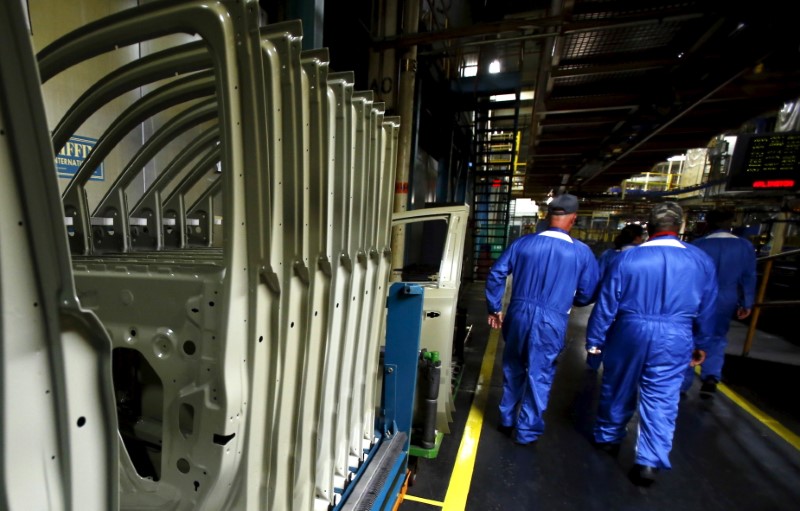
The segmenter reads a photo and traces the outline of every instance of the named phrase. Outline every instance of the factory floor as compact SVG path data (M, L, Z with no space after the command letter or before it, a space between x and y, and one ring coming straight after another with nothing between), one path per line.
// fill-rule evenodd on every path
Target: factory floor
M699 395L699 379L680 404L671 459L673 469L660 472L654 484L646 488L632 484L627 474L633 463L637 415L628 426L629 433L617 458L594 448L589 439L596 406L600 375L585 367L584 334L591 307L573 309L565 349L560 358L546 416L546 431L535 445L521 447L497 430L497 409L502 390L502 336L487 327L482 282L465 283L461 306L466 306L469 330L464 347L463 376L457 389L451 433L444 436L436 458L413 457L408 465L416 469L398 511L535 511L610 510L795 511L800 509L800 408L796 392L800 374L800 346L757 331L749 356L740 356L744 326L733 325L722 382L715 397L703 400Z

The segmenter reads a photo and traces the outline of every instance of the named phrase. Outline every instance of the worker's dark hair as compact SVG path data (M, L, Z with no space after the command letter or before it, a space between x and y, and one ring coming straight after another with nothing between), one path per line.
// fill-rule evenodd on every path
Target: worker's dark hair
M729 227L733 220L734 216L734 212L730 210L716 209L709 211L706 215L706 219L708 230L712 230Z
M619 250L624 246L632 243L636 238L644 235L644 229L641 225L635 224L630 224L625 226L615 238L614 243L615 248Z

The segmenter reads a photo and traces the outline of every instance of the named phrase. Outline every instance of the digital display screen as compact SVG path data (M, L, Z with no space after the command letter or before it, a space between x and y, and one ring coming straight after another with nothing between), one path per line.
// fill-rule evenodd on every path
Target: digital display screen
M726 189L733 190L793 190L797 189L800 181L800 132L779 132L775 133L749 134L738 134L731 161L729 172L730 180Z

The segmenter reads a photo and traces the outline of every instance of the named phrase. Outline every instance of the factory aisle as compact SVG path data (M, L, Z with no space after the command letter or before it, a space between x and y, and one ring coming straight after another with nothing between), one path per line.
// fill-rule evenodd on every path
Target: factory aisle
M413 484L409 486L399 511L518 511L599 510L763 511L796 510L800 504L800 412L794 392L800 365L753 358L728 354L720 392L711 400L699 398L699 379L681 403L671 459L673 470L660 472L658 480L648 489L633 485L626 475L633 462L637 416L629 424L629 433L617 458L596 450L589 441L599 387L599 375L585 367L584 334L591 307L574 309L546 415L546 432L534 446L519 446L496 429L502 378L501 367L502 337L487 327L482 281L465 284L464 295L472 328L465 347L465 370L457 396L452 433L444 437L437 459L419 459ZM769 345L757 337L754 343L763 354L771 348L800 355L800 347L786 343ZM782 359L791 362L799 358L785 355Z

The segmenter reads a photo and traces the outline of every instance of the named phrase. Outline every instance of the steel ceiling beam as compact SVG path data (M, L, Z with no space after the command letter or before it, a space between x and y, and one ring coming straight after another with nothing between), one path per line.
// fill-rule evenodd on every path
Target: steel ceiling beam
M673 115L664 122L611 161L602 165L600 171L583 179L580 186L587 184L617 162L634 152L651 139L688 114L694 109L705 101L750 70L752 66L748 66L740 70L709 91L704 95L690 104L685 108Z

